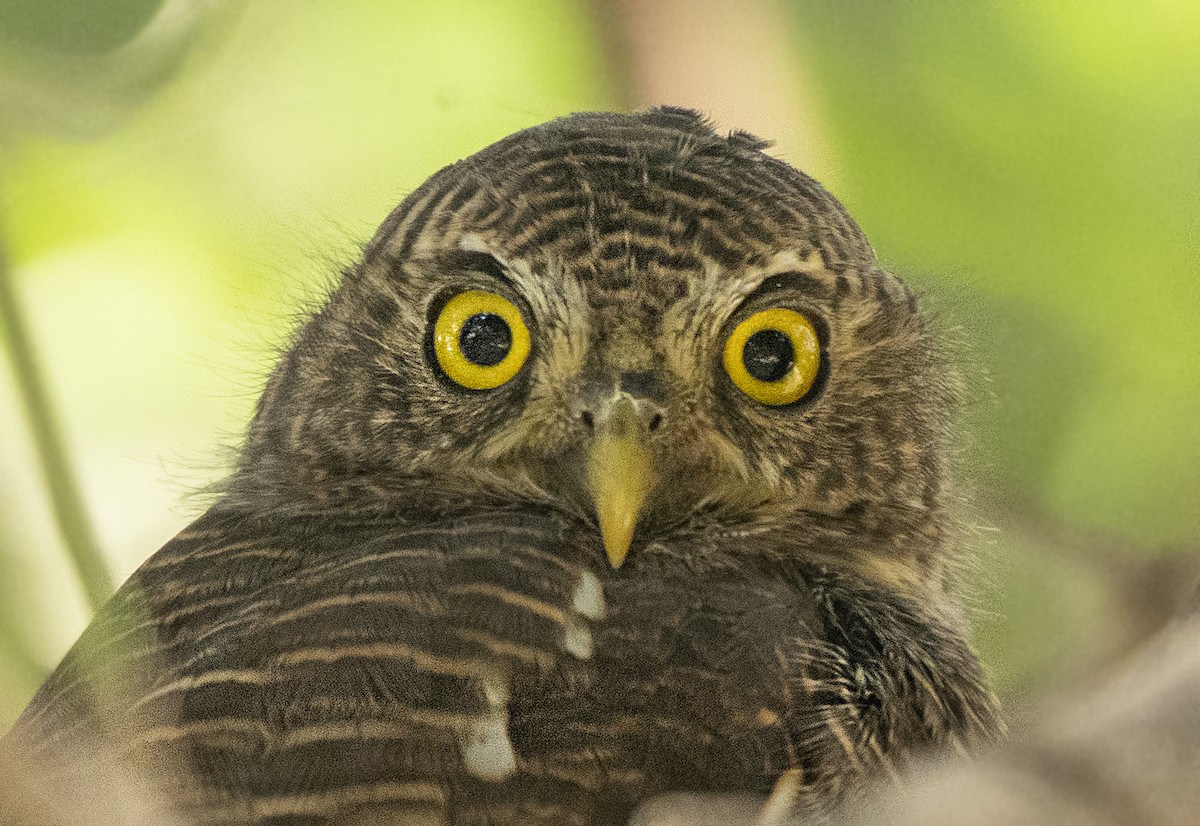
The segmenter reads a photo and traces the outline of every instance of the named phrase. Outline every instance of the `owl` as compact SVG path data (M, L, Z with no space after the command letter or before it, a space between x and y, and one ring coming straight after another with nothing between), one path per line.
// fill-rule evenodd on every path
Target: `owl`
M694 111L663 108L637 114L581 113L522 131L436 173L393 210L327 300L297 332L266 384L235 466L209 510L150 558L114 596L24 712L4 745L85 784L89 753L114 753L182 816L201 823L622 824L643 800L663 792L769 793L782 776L792 779L797 812L826 813L929 750L973 750L1002 729L953 592L956 535L949 508L946 443L956 384L911 290L881 267L864 234L833 196L743 132L720 136Z

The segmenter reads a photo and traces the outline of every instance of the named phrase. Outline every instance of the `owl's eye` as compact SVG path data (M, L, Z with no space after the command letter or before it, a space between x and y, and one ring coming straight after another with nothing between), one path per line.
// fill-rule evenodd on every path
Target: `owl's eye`
M813 386L820 369L820 342L812 322L799 312L783 308L772 308L756 312L736 325L725 344L723 355L724 367L735 386L752 399L766 405L779 406L791 404L803 398Z
M443 306L434 324L433 348L438 364L447 377L463 387L474 390L486 390L498 387L509 381L519 372L530 352L530 334L520 311L511 301L497 294L482 291L470 290L455 295Z

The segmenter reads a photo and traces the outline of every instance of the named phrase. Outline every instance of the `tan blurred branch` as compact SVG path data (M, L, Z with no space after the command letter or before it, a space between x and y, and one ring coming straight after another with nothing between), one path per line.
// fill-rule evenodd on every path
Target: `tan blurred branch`
M1181 547L1156 550L1138 545L1109 533L1090 529L1065 520L1031 500L1016 499L1002 520L1004 531L1021 538L1045 553L1055 555L1081 570L1096 576L1103 586L1112 611L1105 624L1114 631L1105 640L1103 656L1108 659L1121 656L1160 632L1172 622L1200 608L1200 548Z
M977 764L957 763L931 767L905 789L882 794L869 814L853 817L844 822L859 824L979 824L1052 823L1064 826L1110 824L1194 824L1200 801L1200 659L1200 614L1176 621L1128 660L1095 691L1077 691L1048 704L1028 727L1029 734Z
M831 187L837 176L828 142L824 139L817 88L804 66L800 39L781 0L593 0L596 16L609 38L620 75L624 76L629 104L638 108L664 104L693 107L711 116L721 128L745 130L776 142L775 153Z
M61 773L61 766L45 767L15 751L0 752L0 823L24 826L73 826L78 823L93 826L185 826L185 821L168 810L150 791L146 783L121 762L119 755L96 752L95 744L81 742L76 745L87 768L72 774L69 781Z

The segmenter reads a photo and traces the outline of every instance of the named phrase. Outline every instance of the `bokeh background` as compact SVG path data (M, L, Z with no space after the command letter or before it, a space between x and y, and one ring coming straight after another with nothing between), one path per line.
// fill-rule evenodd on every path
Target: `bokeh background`
M844 3L837 0L525 0L460 1L0 0L0 322L7 359L0 363L0 732L85 625L93 602L203 509L202 487L222 474L276 350L394 204L435 170L511 132L569 112L671 103L704 109L725 129L743 128L777 140L775 152L823 181L856 215L885 261L928 296L969 385L958 452L971 564L964 572L979 646L1004 700L1018 710L1035 697L1085 682L1163 622L1197 579L1200 512L1200 5L1189 2Z

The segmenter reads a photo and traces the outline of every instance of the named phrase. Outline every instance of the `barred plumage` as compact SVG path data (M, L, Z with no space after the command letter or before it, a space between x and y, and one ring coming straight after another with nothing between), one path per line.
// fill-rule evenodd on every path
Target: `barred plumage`
M638 115L580 114L516 134L436 174L393 211L325 306L303 328L267 384L236 469L213 508L146 562L93 623L5 740L35 758L86 774L67 744L109 744L196 823L341 823L390 816L431 823L621 823L646 796L667 790L767 791L786 770L802 770L804 806L825 810L926 748L974 746L998 733L998 717L947 586L953 524L945 508L943 440L954 389L910 290L880 267L863 234L833 197L743 133L720 138L695 113L667 108ZM430 332L449 295L479 289L514 307L533 340L527 361L490 390L460 388L433 354L445 345ZM729 327L779 305L802 315L820 349L820 373L806 377L811 389L776 409L751 400L720 364ZM755 369L761 378L799 368L775 350Z

